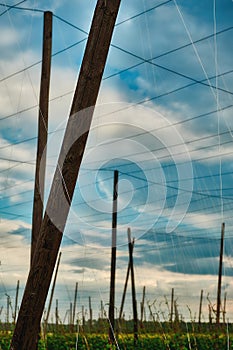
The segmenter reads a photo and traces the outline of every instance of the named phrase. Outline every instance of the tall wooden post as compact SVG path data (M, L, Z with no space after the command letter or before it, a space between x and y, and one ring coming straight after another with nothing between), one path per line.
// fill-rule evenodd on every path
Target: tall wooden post
M120 4L120 0L114 0L108 1L102 0L98 0L95 11L80 72L68 123L66 129L62 146L48 200L45 213L41 227L39 237L34 255L25 290L10 348L12 350L27 349L36 350L36 339L43 311L62 237L70 207L80 167L84 152L101 81L116 19Z
M129 256L131 275L131 279L132 297L133 314L134 326L134 343L136 343L138 339L138 325L137 306L136 296L135 285L134 271L133 258L133 248L134 244L131 239L131 231L129 227L127 232L128 234L128 240Z
M227 292L224 293L224 297L223 312L223 323L226 324L226 306Z
M7 328L8 330L9 322L9 317L10 303L10 296L6 294L7 298L7 305L6 320Z
M43 47L42 62L41 80L39 106L38 125L37 157L36 162L35 180L34 189L34 197L32 219L31 253L31 265L38 238L43 216L44 187L45 180L46 158L46 151L48 131L48 121L49 99L50 76L51 66L52 40L52 12L45 12L44 15Z
M60 252L58 259L56 268L53 282L51 293L50 297L49 302L48 308L45 320L45 335L46 333L46 328L48 323L51 307L54 293L56 282L58 271L60 263L61 255L62 253Z
M208 304L209 314L209 323L212 324L212 308L211 304Z
M13 322L15 323L16 321L17 316L18 302L19 287L19 279L17 282L16 292L15 303L14 318Z
M171 306L170 319L171 324L173 321L174 307L174 288L172 288L171 297Z
M216 319L216 324L219 324L220 322L220 317L221 299L221 292L222 274L222 269L223 255L224 241L225 223L222 223L221 232L221 239L220 248L219 267L218 281L217 296L217 300Z
M82 323L83 329L85 326L85 312L83 304L82 306Z
M73 323L72 322L73 318L72 314L73 310L73 306L71 301L70 303L69 316L69 328L72 333L73 329Z
M72 323L73 327L75 323L76 308L77 300L78 284L76 281L75 290L74 299L73 308Z
M89 295L89 321L90 331L92 328L92 320L93 316L92 311L91 298Z
M199 315L198 320L199 326L201 324L201 320L202 310L203 294L203 290L201 290L200 300L199 309Z
M109 331L109 338L111 343L114 343L115 339L115 333L114 335L115 325L115 319L114 315L115 311L115 282L116 260L116 245L117 239L116 235L117 231L117 209L118 187L118 172L116 169L114 172L113 194L113 202L112 223L112 240L111 261L111 267L110 288L109 313L109 320L110 324Z
M143 292L141 306L141 316L140 320L141 326L142 328L143 322L144 310L145 296L145 287L146 289L145 285L143 288Z
M146 309L144 305L144 319L145 323L147 320L146 313Z
M58 299L56 299L56 303L55 314L56 330L58 331L59 319L58 303Z
M178 309L177 298L174 302L175 320L174 320L176 324L179 323L179 314Z
M104 311L103 300L101 300L101 304L100 309L101 310L100 313L100 317L103 321L104 315Z

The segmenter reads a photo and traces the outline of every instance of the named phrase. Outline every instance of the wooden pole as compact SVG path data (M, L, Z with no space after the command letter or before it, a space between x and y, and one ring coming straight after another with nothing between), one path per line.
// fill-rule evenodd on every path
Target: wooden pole
M177 301L176 299L174 302L175 317L175 323L179 323L179 315Z
M111 261L111 268L110 287L110 291L109 312L109 321L110 325L109 330L109 339L112 344L115 342L115 336L114 332L115 328L115 319L114 315L115 311L115 282L116 260L116 244L117 236L116 238L117 226L117 209L118 187L118 172L116 169L114 172L113 194L113 202L112 223L112 240Z
M76 281L75 290L74 299L73 308L72 323L73 327L75 323L76 305L77 301L78 283Z
M132 298L133 315L134 327L134 342L135 344L138 340L138 325L137 306L136 296L135 283L134 271L133 254L133 248L134 244L131 239L131 231L129 227L127 231L128 235L128 240L129 256L131 275L131 280Z
M217 300L216 319L216 324L218 324L219 326L220 321L220 317L221 299L221 292L222 274L222 269L223 255L224 241L225 223L222 223L221 232L221 239L220 248L219 267L218 281L217 296Z
M120 0L114 0L108 1L102 0L98 0L93 19L82 64L71 110L59 158L45 212L33 260L29 274L22 302L12 340L10 350L23 349L28 349L32 350L36 349L36 339L45 303L65 226L85 148L96 101L109 49L111 38L120 4Z
M92 312L91 298L89 295L89 321L90 331L92 328L92 315L93 317Z
M85 327L85 314L84 307L82 304L82 326Z
M211 304L208 304L209 314L209 323L212 324L212 308Z
M100 309L101 309L100 316L103 321L104 315L104 311L103 300L101 300L101 304Z
M49 99L50 76L51 68L52 39L52 38L52 13L48 11L44 13L43 47L42 62L40 93L39 105L38 128L37 152L34 191L34 197L32 219L31 253L31 265L38 238L43 217L44 186L45 180L46 158L46 151L48 132L48 121Z
M56 299L56 303L55 314L56 330L58 331L59 318L58 305L58 299Z
M198 320L199 326L201 324L201 320L202 310L203 294L203 290L201 290L200 300L199 309L199 316Z
M16 291L15 304L14 319L13 321L15 324L17 316L18 302L19 287L19 281L18 279L17 284Z
M6 294L7 298L7 307L6 320L7 328L8 330L9 320L9 316L10 302L10 296Z
M141 306L141 316L140 320L141 326L142 328L143 322L144 311L145 297L145 287L146 289L145 285L143 288L143 292Z
M56 281L58 272L61 256L62 253L60 252L57 262L54 278L54 279L51 292L48 308L45 320L45 327L44 332L46 336L47 327L50 313L53 297L56 283Z
M149 316L149 320L152 320L154 323L155 321L154 315L151 308L151 306L148 302Z
M125 299L127 288L129 276L130 270L130 263L128 263L127 273L126 274L126 278L124 286L123 294L122 297L120 310L119 315L119 320L123 319L122 318L124 305Z
M72 322L73 318L72 313L73 315L73 307L72 302L70 302L69 317L69 328L72 333L73 329L73 323Z
M223 312L223 322L225 325L226 321L226 306L227 292L224 293L224 297Z
M170 319L171 324L173 321L174 307L174 288L172 288L171 297L171 306Z
M122 297L120 310L119 315L119 320L123 319L122 318L124 305L125 299L127 288L129 276L130 270L130 260L128 263L127 273L126 274L126 278L124 286L123 294ZM134 245L134 242L133 243Z

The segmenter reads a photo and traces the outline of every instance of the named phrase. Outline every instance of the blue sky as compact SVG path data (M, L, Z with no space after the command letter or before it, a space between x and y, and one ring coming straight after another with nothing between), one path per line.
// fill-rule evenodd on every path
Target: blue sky
M75 283L79 283L79 306L88 306L88 295L92 296L94 315L98 315L100 300L107 304L109 296L112 191L114 170L119 169L119 197L117 261L117 308L119 305L128 263L127 228L131 226L132 236L136 238L134 251L137 298L141 301L143 285L146 286L148 303L157 298L161 313L165 307L164 295L169 296L174 287L182 317L189 318L188 306L197 314L200 291L204 289L205 303L204 316L208 319L207 294L215 304L216 295L221 223L226 224L223 278L223 293L227 291L227 315L232 321L233 313L232 209L233 205L232 144L233 71L232 60L233 2L229 0L206 0L199 3L195 1L122 0L89 137L87 146L61 248L62 256L55 298L59 299L61 317L63 317L73 298ZM1 36L0 41L0 180L1 190L0 305L6 306L6 292L14 300L16 282L20 280L22 294L29 267L31 220L35 165L43 18L43 11L53 11L53 50L50 99L48 153L46 180L46 200L48 195L74 91L96 1L33 1L28 0L4 13L7 7L1 6L0 19ZM127 315L132 314L129 296L126 307ZM9 0L6 5L16 4Z

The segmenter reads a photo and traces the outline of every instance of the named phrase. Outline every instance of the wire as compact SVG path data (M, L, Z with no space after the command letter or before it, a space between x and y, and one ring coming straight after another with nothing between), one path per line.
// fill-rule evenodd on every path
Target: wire
M4 81L28 70L34 67L42 62L42 60L40 60L24 68L9 75L1 79L0 78L0 83ZM78 41L72 44L65 48L58 51L53 54L52 53L52 57L56 57L55 56L60 54L76 46L85 41L86 41L86 38L83 39Z
M164 187L170 188L171 189L178 190L185 193L190 193L199 195L204 197L211 198L222 198L217 195L208 194L193 190L184 189L180 187L169 185L165 183L160 183L142 178L139 176L134 175L126 173L123 172L118 170L122 175L126 175L133 178L146 182L150 184L158 185ZM229 197L221 197L228 200L233 200L233 198Z
M166 71L172 73L181 77L184 78L188 79L198 84L200 84L211 88L217 90L233 95L233 92L223 89L219 87L213 86L215 85L210 85L210 83L205 83L206 79L209 82L210 79L207 77L204 81L202 80L198 80L187 75L174 70L169 68L155 63L150 60L145 59L131 52L116 45L112 44L112 46L122 52L123 52L144 62L150 64Z
M188 47L192 45L192 43L188 43L183 45L153 57L152 58L147 60L148 61L152 61L160 58L165 56L183 49ZM211 38L215 36L215 35L219 35L233 29L233 26L226 28L217 32L216 34L214 33L211 34L203 37L194 41L193 43L195 44ZM110 76L106 77L108 78L113 77L128 71L132 69L142 65L146 63L145 61L141 62L140 62L127 68L118 72L114 73ZM206 81L206 79L202 80L205 81Z
M208 82L207 86L209 86L213 95L215 100L217 98L215 94L214 89L217 89L219 87L215 87L211 85L206 71L203 64L200 56L195 45L191 36L191 34L187 26L182 13L178 5L176 0L173 0L175 4L175 5L180 17L185 29L190 41L192 44L193 49L201 67L204 74ZM214 32L216 32L215 30Z
M3 215L11 216L17 218L22 218L22 217L26 218L30 218L31 216L19 214L9 212L5 212L1 210L3 208L0 208L0 214Z
M35 165L35 160L28 161L24 161L17 159L8 158L4 157L0 157L1 160L11 162L23 164Z
M190 121L199 118L205 117L217 112L218 111L214 110L188 119L173 124L173 126L182 123ZM199 138L185 142L187 143L185 144L189 144L202 141L205 140L219 136L219 134L213 134L215 135L210 135ZM27 161L23 161L15 159L3 158L2 157L3 160L15 162L20 164L23 163L33 165L35 164L35 160ZM13 144L4 146L0 148L1 149L7 148L13 145L17 145L24 142L29 142L36 139L38 137L33 137ZM212 144L208 146L204 146L197 149L191 150L188 152L193 152L218 146L216 144ZM139 133L130 135L126 138L124 139L132 138L130 139L140 136L144 135L148 132L143 132ZM159 148L149 150L152 152L157 152L166 149L164 146ZM113 144L111 143L122 141L122 139L115 139L117 140L112 140L104 144L105 146L109 143ZM150 132L159 130L168 127L166 126L163 127L151 130L150 131ZM225 132L220 133L221 136L229 134L229 131ZM170 147L177 147L183 144L184 143L179 143L181 144L175 144ZM233 106L227 106L221 109L225 110L229 108L232 108ZM146 152L139 152L134 154L135 155L141 155L145 153ZM158 158L161 160L165 159L169 156L165 156ZM49 133L50 134L60 131L60 129ZM95 161L94 161L86 164L86 165L95 163ZM169 167L174 165L169 164L164 167ZM231 141L226 141L225 144L227 144L231 143ZM182 152L179 153L174 155L177 155L175 156L182 154ZM119 167L124 166L124 164L117 166ZM18 165L15 165L11 167L13 168ZM5 170L1 170L0 173L4 171ZM205 159L207 158L203 158L201 159Z
M128 107L123 108L110 113L108 113L108 115L123 111L134 106L143 104L166 96L177 92L197 84L197 82L193 82L193 83L188 84L162 94L154 96L153 97L144 99L132 104ZM4 117L0 118L0 121L16 116L19 114L26 112L38 107L38 103L37 105L32 106L11 114ZM63 94L50 99L50 102L55 100L60 99L72 93L74 91L73 90L67 92ZM218 77L224 76L233 72L233 70L230 70L218 75L220 76ZM229 108L228 106L224 107L220 109L223 110ZM213 79L216 77L214 76L213 76L208 79ZM111 76L110 76L103 79L105 80L111 77ZM206 81L206 79L203 79L202 82ZM105 116L107 114L105 114L101 116ZM230 107L232 106L231 104Z
M14 5L9 5L1 3L0 2L0 6L6 7L8 9L15 9L19 10L28 11L37 12L44 13L44 10L32 8L21 7Z
M97 212L93 213L86 215L82 215L80 218L81 220L94 217L94 220L90 221L89 219L88 224L92 222L96 222L95 217L105 216L110 213L101 212ZM202 211L205 210L205 214L208 215L207 209L213 209L213 205L209 205L211 206L204 207L200 209L200 208L195 209L188 213L189 214L189 218L191 217L195 217L196 213L204 212ZM121 220L125 218L136 217L139 215L137 211L133 213L128 213L123 215L119 213L118 212L119 220ZM73 206L80 207L81 205L85 205L88 206L90 202L91 203L97 202L98 204L99 199L96 199L91 201L79 203L74 203ZM127 210L131 210L136 208L138 207L139 208L143 206L143 204L135 204L127 208ZM159 223L162 224L166 223L166 217L170 215L165 213L163 214L164 218L161 217ZM140 218L140 224L142 225L145 220L146 224L148 221L148 216L146 217L145 215L144 220ZM155 209L154 208L150 210L147 209L147 214L154 213ZM218 211L221 204L219 205L215 205L216 209L216 213L220 212ZM174 214L173 213L173 217L180 216L180 215L179 211L178 213ZM155 201L146 203L147 205L157 203ZM208 222L213 220L211 218L210 220L206 220L200 221L198 222ZM195 230L191 229L189 230L185 229L185 232L192 232ZM195 200L192 201L194 202L198 202L202 200L202 198ZM231 206L229 209L230 213L231 212L233 208ZM185 203L180 203L180 207L181 206L187 202L183 202ZM170 209L170 207L166 207L168 208L163 208L166 209ZM231 215L227 218L231 219ZM212 210L211 214L215 213ZM127 194L127 191L123 192ZM76 222L72 223L76 225ZM218 220L218 218L215 219Z
M6 9L6 10L1 13L0 14L0 18L2 16L16 6L17 6L29 0L24 0L22 1L21 1L15 4L16 5L8 6L10 7Z
M181 124L205 117L217 112L217 110L215 110L196 116L180 121L174 123L170 125L161 126L161 127L153 129L150 130L145 132L145 131L139 133L128 135L127 138L122 138L108 141L104 143L104 146L108 145L106 144L111 144L116 143L125 139L133 139L140 136L157 131L175 126ZM196 142L219 136L219 134L214 134L216 135L210 135L202 137L197 138L197 139L186 141L186 144L190 144ZM159 151L167 149L167 148L168 147L164 146L162 147L150 150L151 151ZM233 105L228 106L224 107L220 110L225 110L229 109L233 107ZM171 145L171 147L177 147L184 144L184 142L181 142L183 143ZM228 131L226 132L221 133L221 135L225 135L230 133ZM87 163L88 164L92 164L96 162L100 162L98 161L100 160ZM146 151L145 152L135 153L136 154L144 154ZM158 159L162 159L168 157L166 156L165 157L161 157ZM213 145L208 146L212 148ZM91 147L94 149L96 146ZM231 141L227 141L228 144ZM194 151L196 150L191 150Z
M53 18L54 17L67 24L73 28L77 29L79 31L87 35L88 35L88 32L87 32L79 27L78 27L70 22L61 17L57 15L53 14Z
M152 61L180 50L181 50L192 45L192 43L188 43L181 46L171 50L165 52L152 58L134 65L127 68L118 72L108 76L102 79L105 80L113 77L128 71L139 66L143 64L147 61ZM41 63L41 60L34 63L23 69L13 73L1 79L0 82L4 82L3 81L15 76ZM194 41L194 43L197 43L208 39L213 37L214 35L218 35L224 33L233 29L233 26L221 30L215 34L214 33ZM65 48L53 54L52 53L52 57L64 52L83 42L87 40L87 38L85 38L80 41L76 42ZM66 23L82 32L86 34L88 34L88 33L64 19L58 16L53 14L53 16ZM26 1L28 0L23 0Z
M126 19L121 21L121 22L116 23L116 27L123 24L124 23L125 23L140 16L148 13L158 8L171 2L173 0L168 0L155 6L139 13Z

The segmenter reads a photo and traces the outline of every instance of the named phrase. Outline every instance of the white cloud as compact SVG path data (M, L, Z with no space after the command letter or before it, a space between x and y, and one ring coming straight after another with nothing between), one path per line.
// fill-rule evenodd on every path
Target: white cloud
M201 229L215 229L218 224L222 222L222 217L221 213L209 213L207 214L199 212L200 213L187 213L183 221L184 224L193 226L194 227ZM220 232L220 228L219 226L219 230Z
M1 219L0 224L1 246L0 245L1 267L1 277L5 285L16 285L17 279L20 279L21 283L24 284L26 280L29 263L29 246L26 242L23 236L25 232L31 229L31 225L19 220L13 220Z
M2 50L6 50L18 44L19 40L21 39L22 33L11 28L7 27L1 27L1 32L0 49Z

